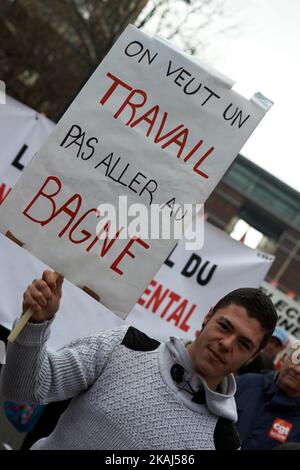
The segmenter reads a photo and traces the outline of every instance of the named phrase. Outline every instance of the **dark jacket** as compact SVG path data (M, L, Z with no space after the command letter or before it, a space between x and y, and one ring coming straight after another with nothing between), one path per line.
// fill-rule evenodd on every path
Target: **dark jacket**
M240 435L243 450L263 450L274 449L282 443L290 441L296 442L300 442L300 398L290 398L282 391L278 387L276 383L276 373L272 372L267 374L246 374L237 378L237 388L236 399L238 415L238 420L236 427Z
M262 352L261 352L250 363L241 367L239 371L239 375L241 375L249 373L265 373L274 370L274 365L272 359L271 359L266 355Z

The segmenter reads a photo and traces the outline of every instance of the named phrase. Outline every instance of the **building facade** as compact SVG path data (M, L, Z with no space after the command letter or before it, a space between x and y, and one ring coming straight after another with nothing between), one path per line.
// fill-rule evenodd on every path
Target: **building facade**
M208 221L230 234L240 218L263 235L256 249L275 255L275 260L269 272L266 280L278 286L279 289L298 300L300 299L300 193L287 185L244 157L239 155L230 167L206 203L205 207Z

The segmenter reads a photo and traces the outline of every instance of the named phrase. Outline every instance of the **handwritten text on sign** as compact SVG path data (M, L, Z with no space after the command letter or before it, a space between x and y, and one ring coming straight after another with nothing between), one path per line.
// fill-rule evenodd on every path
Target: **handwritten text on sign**
M9 230L34 254L78 286L86 286L96 294L107 307L123 317L130 311L174 246L174 239L157 239L141 237L138 232L127 240L122 238L123 226L114 228L111 220L102 221L98 206L107 202L117 208L120 197L127 196L130 208L139 202L150 208L156 203L171 218L175 218L174 205L204 203L238 152L264 115L268 107L256 97L248 101L231 89L232 82L215 71L211 72L158 39L150 37L132 27L128 27L86 84L60 121L44 146L26 169L18 184L2 203L0 227L4 234Z

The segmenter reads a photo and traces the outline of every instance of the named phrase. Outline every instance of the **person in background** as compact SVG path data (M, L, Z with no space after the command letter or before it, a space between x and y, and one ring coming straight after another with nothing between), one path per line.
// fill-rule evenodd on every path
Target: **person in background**
M274 367L275 364L275 360L279 353L280 353L288 346L289 342L289 335L282 327L278 326L277 325L269 341L264 348L263 351L264 356L271 360L273 364Z
M288 346L289 342L289 335L281 326L276 326L272 336L262 351L250 362L244 366L239 370L238 374L241 375L249 373L264 373L275 369L275 360L279 353L280 353Z
M266 374L245 374L237 378L237 388L236 399L238 414L237 428L240 435L243 450L268 450L275 449L280 443L296 442L300 443L300 341L290 346L288 356L279 372L270 372Z

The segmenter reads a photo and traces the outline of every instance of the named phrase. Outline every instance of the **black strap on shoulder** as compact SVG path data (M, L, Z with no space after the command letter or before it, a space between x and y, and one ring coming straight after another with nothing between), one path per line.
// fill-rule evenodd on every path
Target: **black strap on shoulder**
M149 337L145 334L134 327L130 326L127 331L123 339L121 344L130 349L136 351L152 351L158 348L160 344L158 341Z
M241 446L241 442L237 431L233 422L225 418L220 417L217 422L214 433L214 442L216 450L238 450Z

